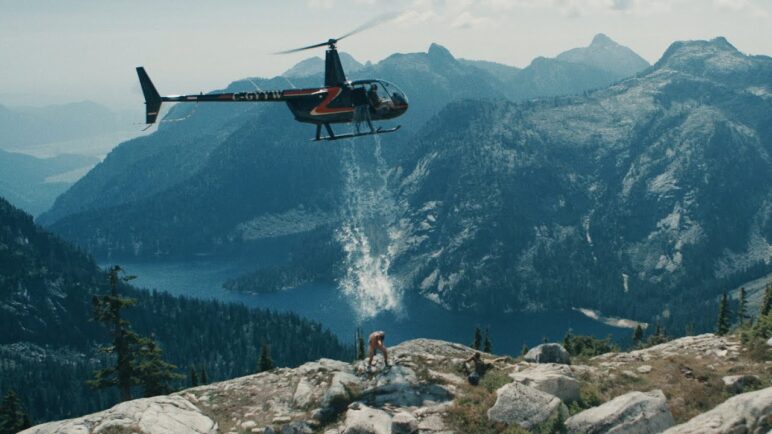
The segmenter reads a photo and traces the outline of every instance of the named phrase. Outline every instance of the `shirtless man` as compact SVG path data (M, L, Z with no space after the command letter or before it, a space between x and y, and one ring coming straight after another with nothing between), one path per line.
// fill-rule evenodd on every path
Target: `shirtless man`
M368 367L372 365L373 360L376 350L380 350L384 357L384 362L386 367L390 366L389 365L388 360L388 353L386 348L383 342L385 338L385 333L382 331L376 331L371 333L369 337L369 358Z

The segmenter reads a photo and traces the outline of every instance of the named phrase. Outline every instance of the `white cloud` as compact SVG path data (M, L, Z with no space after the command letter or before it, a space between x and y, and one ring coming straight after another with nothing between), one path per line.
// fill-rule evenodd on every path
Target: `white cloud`
M332 9L335 5L335 0L307 0L307 4L309 8L316 9Z
M470 28L475 27L489 23L489 19L485 17L480 17L474 15L468 11L463 11L454 18L451 23L451 26L455 28Z

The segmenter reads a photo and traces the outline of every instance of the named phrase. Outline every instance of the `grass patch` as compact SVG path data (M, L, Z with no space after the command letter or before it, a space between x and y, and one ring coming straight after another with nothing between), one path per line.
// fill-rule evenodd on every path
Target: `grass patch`
M474 386L467 384L461 385L452 406L448 409L446 421L452 430L459 433L494 434L526 434L530 432L518 426L507 427L505 424L490 422L487 417L487 410L496 403L496 390L502 386L512 381L505 370L492 369L482 377L478 386Z

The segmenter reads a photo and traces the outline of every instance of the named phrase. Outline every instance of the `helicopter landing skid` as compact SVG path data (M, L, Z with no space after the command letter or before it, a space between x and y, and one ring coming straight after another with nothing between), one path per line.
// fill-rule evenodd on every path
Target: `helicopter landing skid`
M401 128L401 125L392 128L386 129L379 127L376 129L370 131L357 133L349 133L341 134L337 135L333 133L331 128L325 124L327 131L329 135L324 137L320 136L321 124L317 130L317 136L310 140L315 141L330 141L342 139L345 139L363 136L383 134L395 132Z

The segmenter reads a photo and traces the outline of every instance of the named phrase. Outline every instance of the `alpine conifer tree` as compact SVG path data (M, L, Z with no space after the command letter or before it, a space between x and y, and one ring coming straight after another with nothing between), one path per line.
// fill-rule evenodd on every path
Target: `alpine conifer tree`
M633 342L635 346L636 346L640 345L643 339L643 329L642 327L639 323L634 330L633 338Z
M189 382L190 387L197 387L199 384L198 375L194 367L192 365L189 370L188 380Z
M203 365L200 370L200 376L199 376L201 385L204 385L208 384L208 377L206 369Z
M136 367L136 371L138 379L138 383L142 386L145 397L161 395L170 393L172 389L169 383L175 381L185 378L177 372L177 367L163 360L161 356L163 352L157 345L154 339L150 338L142 338L141 341L139 355L139 361Z
M30 427L31 423L24 409L18 396L12 389L5 396L0 404L0 433L6 433L11 434L16 433Z
M481 331L479 327L475 327L474 336L472 346L473 349L478 350L481 348L482 340L482 336Z
M738 325L742 326L748 318L747 307L747 303L746 292L744 288L745 287L741 287L739 293L738 307L737 314L737 319Z
M270 355L270 347L266 343L262 343L261 345L259 357L258 362L258 372L262 372L270 370L274 368L274 365Z
M356 331L355 343L356 347L356 360L364 360L365 356L365 346L363 334L360 328L357 328Z
M529 349L528 345L524 343L521 350L521 356L525 356L528 353Z
M129 323L121 315L122 310L137 303L134 299L122 297L118 294L118 283L129 281L135 277L122 275L123 271L120 266L115 265L108 272L111 289L111 294L93 297L92 303L95 319L105 325L109 330L113 344L99 348L101 352L115 357L115 365L97 371L94 378L87 383L95 388L118 387L120 391L121 401L131 400L131 387L137 383L135 368L140 338L136 333L132 331Z
M724 335L728 333L730 328L729 312L727 292L724 292L720 301L719 308L719 313L716 325L716 333L719 335Z
M492 351L492 342L491 342L488 329L487 328L484 335L483 346L483 351L487 353L491 353Z
M760 316L765 316L769 315L772 311L772 282L769 282L765 289L765 295L763 299L762 304L760 308Z

